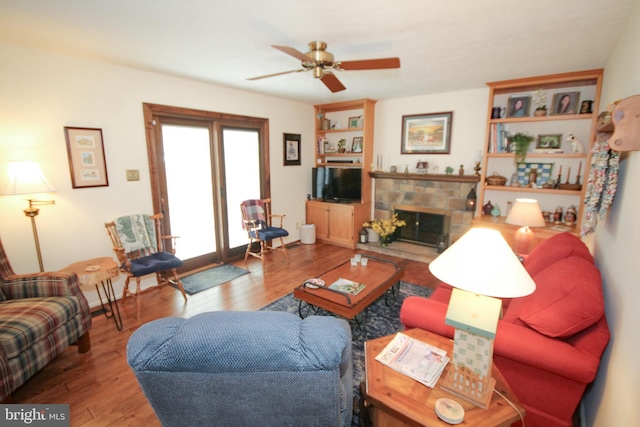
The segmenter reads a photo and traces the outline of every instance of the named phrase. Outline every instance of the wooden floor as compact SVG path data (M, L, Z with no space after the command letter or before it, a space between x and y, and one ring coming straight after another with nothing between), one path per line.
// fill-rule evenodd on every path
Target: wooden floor
M352 256L356 251L325 244L319 243L313 245L293 244L289 250L290 263L286 262L283 253L277 252L269 255L263 267L258 259L249 260L250 273L219 286L190 296L186 304L179 292L167 286L145 293L142 302L142 314L140 320L135 319L135 304L132 298L120 305L124 326L119 333L112 322L101 315L94 317L91 333L92 350L86 354L79 354L76 347L69 348L17 390L13 394L14 403L29 403L48 404L65 403L70 404L72 426L160 426L159 422L147 401L126 361L126 344L131 334L141 325L155 319L171 316L189 317L202 312L221 310L257 310L289 293L307 278L314 277ZM436 280L429 272L426 264L409 260L395 259L405 267L405 281L430 287L436 287ZM243 262L236 262L237 266L244 267Z

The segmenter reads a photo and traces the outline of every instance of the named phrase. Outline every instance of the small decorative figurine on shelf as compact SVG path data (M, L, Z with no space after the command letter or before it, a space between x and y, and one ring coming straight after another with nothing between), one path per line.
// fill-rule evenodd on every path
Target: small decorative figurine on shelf
M421 174L426 174L428 169L428 162L424 162L420 160L418 160L416 167L416 173Z
M501 211L497 203L493 206L493 207L491 211L491 216L495 218L499 217L501 215Z
M460 167L459 172L458 170L459 175L464 175L464 167L461 163Z
M446 166L445 172L447 175L451 175L453 172L453 168L449 166L447 168Z
M564 216L564 224L568 226L573 226L576 224L577 212L577 211L574 205L571 205L569 208L568 207Z
M555 224L560 224L562 223L563 213L563 208L560 206L558 206L555 211L554 214L553 219Z
M570 145L571 147L572 153L582 153L584 152L584 148L582 144L577 138L574 134L569 134L566 140Z

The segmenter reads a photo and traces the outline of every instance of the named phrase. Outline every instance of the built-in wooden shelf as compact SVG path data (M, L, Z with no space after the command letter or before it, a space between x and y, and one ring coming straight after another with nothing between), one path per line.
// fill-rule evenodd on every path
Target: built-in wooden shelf
M372 178L385 179L408 180L440 181L455 182L476 183L480 181L480 176L472 175L437 174L400 173L396 173L376 171L373 171L368 173Z

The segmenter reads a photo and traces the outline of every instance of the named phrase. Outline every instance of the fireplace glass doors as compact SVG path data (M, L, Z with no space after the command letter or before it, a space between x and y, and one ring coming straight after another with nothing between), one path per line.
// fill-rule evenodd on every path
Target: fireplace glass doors
M448 246L451 217L451 212L448 210L415 206L401 205L393 206L393 212L398 215L398 219L405 221L407 225L396 229L394 236L395 240L405 241L433 247L438 247L439 243Z

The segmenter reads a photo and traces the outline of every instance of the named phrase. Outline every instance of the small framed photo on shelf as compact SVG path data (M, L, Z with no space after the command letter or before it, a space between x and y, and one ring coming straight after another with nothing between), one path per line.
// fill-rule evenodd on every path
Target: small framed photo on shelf
M362 126L362 117L360 116L358 117L349 117L348 122L348 128L350 129L357 128L361 128Z
M542 134L537 136L536 149L560 149L562 138L562 134L550 134L542 135Z
M102 129L98 128L90 128L64 127L72 184L72 188L82 188L108 186L108 180L103 140Z
M509 97L506 115L507 118L522 117L527 117L529 116L531 101L531 96L512 96L514 97Z
M284 162L284 166L301 165L301 134L294 134L284 133L283 136Z
M354 153L361 153L363 150L363 137L354 137L352 143L351 152Z
M580 92L576 91L574 92L563 92L554 94L553 99L552 106L551 115L574 114L578 114L578 107L580 96Z
M450 154L450 145L452 121L453 112L436 113L413 115L406 115L402 117L402 127L401 154Z

